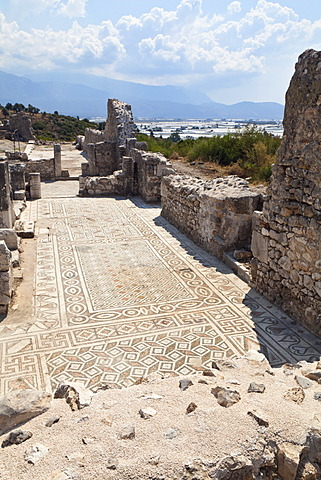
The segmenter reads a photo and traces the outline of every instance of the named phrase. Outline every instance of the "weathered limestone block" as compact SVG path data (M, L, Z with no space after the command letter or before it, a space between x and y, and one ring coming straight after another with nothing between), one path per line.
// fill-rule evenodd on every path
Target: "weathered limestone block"
M0 272L6 272L10 270L11 262L11 253L6 244L4 240L0 240Z
M222 179L217 179L207 182L187 176L171 175L163 177L161 193L162 199L162 215L177 227L208 251L221 258L226 251L245 247L251 242L252 220L253 212L260 207L261 195L249 188L248 182L242 179L233 176Z
M31 173L29 177L30 179L30 198L33 199L40 199L41 197L41 180L40 173Z
M49 393L36 390L13 390L4 397L0 398L0 435L7 432L34 417L43 413L49 409L52 397Z
M307 50L300 56L287 93L284 120L284 134L281 146L278 152L266 201L260 218L253 223L252 249L255 260L255 285L260 291L316 333L321 335L321 261L321 212L320 208L321 170L320 144L321 126L321 52Z
M3 240L6 244L9 250L15 250L17 249L19 245L19 241L18 236L14 229L10 228L0 228L0 240Z

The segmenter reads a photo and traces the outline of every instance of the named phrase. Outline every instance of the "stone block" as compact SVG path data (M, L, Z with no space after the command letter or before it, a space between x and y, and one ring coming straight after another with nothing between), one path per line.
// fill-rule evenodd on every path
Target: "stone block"
M0 240L4 240L9 250L14 250L18 248L19 244L19 242L17 234L14 229L8 229L0 229Z
M0 272L0 294L1 294L10 298L11 298L12 290L12 280L13 282L12 272L10 268L8 271L4 271Z
M15 229L17 233L18 236L22 238L34 238L34 236L35 226L33 221L25 221L17 220L15 223Z
M11 253L6 244L4 240L0 240L0 272L6 272L10 270L11 260Z
M52 397L50 393L36 390L13 390L4 397L0 398L0 435L9 431L34 417L43 413L49 409Z
M26 195L26 191L24 190L15 190L13 194L14 201L15 200L21 200L23 201L25 199Z
M253 230L252 236L251 251L252 249L253 256L263 263L268 264L268 241L269 243L268 237L263 236L260 232L254 231Z

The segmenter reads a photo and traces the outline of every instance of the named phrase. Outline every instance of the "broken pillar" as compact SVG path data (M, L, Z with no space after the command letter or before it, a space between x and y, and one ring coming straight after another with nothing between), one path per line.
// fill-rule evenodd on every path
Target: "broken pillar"
M30 198L33 199L40 199L41 197L41 182L40 173L30 173L29 177L30 189Z
M59 144L54 144L54 163L55 177L57 178L61 176L61 168L62 170L61 161L61 145Z
M7 161L0 161L0 228L10 228L13 226L15 219L13 208L12 193L10 179L10 173Z

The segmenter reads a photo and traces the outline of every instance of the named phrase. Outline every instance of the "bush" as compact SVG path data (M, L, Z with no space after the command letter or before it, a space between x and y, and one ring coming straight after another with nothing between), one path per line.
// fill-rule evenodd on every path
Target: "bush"
M218 166L227 168L227 172L235 172L234 174L245 177L250 177L255 180L267 181L271 175L271 165L275 162L277 149L279 148L281 142L281 138L267 133L252 125L247 127L240 133L227 134L223 136L201 137L194 139L178 140L176 136L173 138L164 139L139 133L136 138L140 141L146 141L150 151L163 153L167 158L176 159L179 157L184 157L191 161L215 162Z

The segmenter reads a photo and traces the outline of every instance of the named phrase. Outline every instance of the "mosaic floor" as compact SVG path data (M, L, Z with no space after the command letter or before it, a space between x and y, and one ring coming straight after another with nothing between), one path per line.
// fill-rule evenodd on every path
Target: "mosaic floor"
M238 356L250 348L263 351L273 365L302 360L313 360L321 355L321 341L294 322L232 273L225 265L198 247L160 216L160 207L145 204L141 199L88 198L68 197L66 191L69 182L65 182L56 195L45 189L45 197L29 204L24 217L37 221L37 258L34 283L33 318L21 325L11 324L8 316L0 325L0 394L18 387L51 389L66 378L82 382L93 389L103 384L129 385L141 377L157 371L187 375L198 369L211 366L212 360Z

